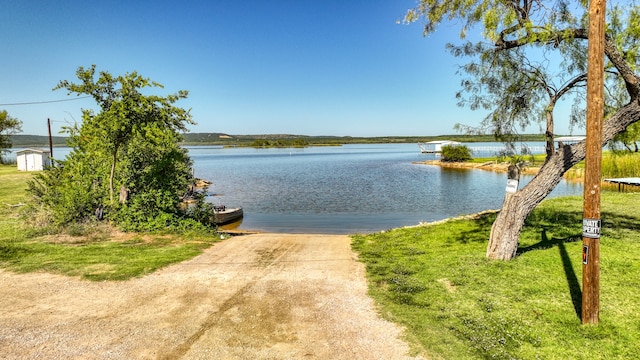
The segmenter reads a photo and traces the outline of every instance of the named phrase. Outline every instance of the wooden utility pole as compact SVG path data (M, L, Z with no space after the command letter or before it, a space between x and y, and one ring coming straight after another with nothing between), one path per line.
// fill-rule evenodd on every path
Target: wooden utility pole
M51 126L51 122L49 117L47 120L48 129L49 145L50 153L49 155L52 161L51 162L53 166L53 152L52 139Z
M601 221L600 212L601 176L602 126L604 115L604 49L606 0L591 0L589 11L587 95L587 120L584 197L583 234L583 263L582 324L597 324L599 320L599 281L600 271L599 256Z

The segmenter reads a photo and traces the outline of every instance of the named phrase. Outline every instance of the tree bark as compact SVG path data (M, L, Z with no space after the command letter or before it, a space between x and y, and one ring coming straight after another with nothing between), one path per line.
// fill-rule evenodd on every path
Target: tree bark
M112 157L112 162L110 171L109 182L110 205L113 206L114 202L114 183L115 171L117 163L117 149L113 152Z
M585 141L572 145L565 145L557 149L553 155L541 168L537 175L524 187L515 193L506 195L503 204L502 208L492 226L486 255L488 259L509 260L516 256L519 243L519 236L525 220L537 205L546 198L561 180L564 173L577 163L585 158ZM614 136L626 130L629 125L640 120L640 105L637 98L621 108L603 124L602 146L606 145Z
M555 106L555 101L551 100L545 112L546 118L546 125L545 138L546 143L545 145L546 153L545 162L553 155L554 151L554 127L553 110Z
M112 155L112 161L109 178L109 190L110 202L110 206L114 206L114 186L115 172L117 164L118 154L120 146L122 142L119 139L123 138L121 136L114 141L114 145Z

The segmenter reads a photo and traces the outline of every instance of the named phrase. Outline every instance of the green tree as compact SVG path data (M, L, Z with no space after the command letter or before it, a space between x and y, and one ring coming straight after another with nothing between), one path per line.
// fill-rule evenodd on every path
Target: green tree
M628 126L626 130L616 135L613 140L609 144L609 148L614 151L618 151L620 145L630 152L638 152L638 147L637 142L640 141L640 122L636 122ZM623 106L628 101L628 97L626 91L623 87L617 87L609 90L610 97L612 100L610 103L606 104L605 111L607 113L615 112L619 108Z
M559 100L565 96L574 94L582 89L586 83L586 48L575 42L573 47L565 47L563 52L569 55L570 65L565 62L554 64L544 56L542 60L532 59L531 55L517 48L512 51L493 51L492 46L484 43L474 44L468 43L462 46L448 46L454 56L472 57L476 60L462 66L462 71L471 77L462 81L462 90L456 94L460 106L468 106L473 109L487 109L489 113L479 126L456 124L454 128L468 134L481 134L492 133L496 139L506 142L511 148L520 138L519 131L536 122L544 122L546 159L550 158L554 151L554 110ZM572 118L576 121L581 118L578 108L573 107L576 113Z
M471 55L489 58L499 56L508 59L515 59L517 54L524 54L527 59L539 59L540 63L529 69L549 75L549 69L543 66L551 54L562 59L569 70L554 78L558 79L567 74L565 83L578 78L585 63L580 58L580 48L585 48L588 40L588 12L586 1L558 0L554 1L532 0L421 0L417 6L406 14L405 21L410 22L421 20L425 21L424 34L430 34L443 22L451 20L461 23L461 38L465 37L468 31L480 29L485 42L489 44ZM628 127L640 119L640 78L636 72L640 42L640 24L637 20L640 15L640 8L635 4L615 3L607 10L607 32L605 42L605 50L608 87L624 89L626 102L621 106L610 109L607 120L603 126L603 146ZM557 185L566 171L585 157L585 142L562 146L552 152L536 176L524 187L505 198L502 208L493 225L487 250L487 258L508 260L514 257L517 251L520 232L528 215ZM513 95L518 93L496 91L492 95L505 96L512 99L503 109L509 111L519 110L518 106L533 107L526 102L548 101L549 97L536 97L526 92L523 97ZM494 78L510 85L527 78L525 69L516 69L510 73L519 75L514 79L502 75ZM504 74L505 68L514 65L509 61L497 61L491 71ZM507 126L510 116L495 116L498 126ZM488 106L498 109L495 104Z
M21 131L21 127L22 123L17 119L10 116L6 110L2 110L0 113L0 160L2 160L2 155L8 152L12 145L11 139L11 135L15 134Z
M260 148L265 147L270 147L271 145L271 144L268 140L262 139L257 139L252 142L251 146L254 147Z
M186 125L193 123L189 111L172 105L178 100L187 97L188 92L182 90L177 93L164 97L153 95L143 95L141 91L147 87L163 87L161 85L141 76L136 72L115 77L107 72L101 72L96 80L95 75L96 66L92 65L89 69L79 68L76 73L80 83L72 83L66 80L60 82L53 90L64 88L68 90L68 94L89 95L93 97L100 107L100 113L95 114L90 110L83 110L83 124L82 135L79 141L88 141L92 144L96 144L110 154L109 193L109 202L113 206L114 180L118 159L118 153L124 147L150 123L172 132L186 131Z
M193 182L192 163L186 151L179 146L186 124L192 123L190 112L173 105L188 94L184 91L166 97L142 94L141 90L148 86L161 87L135 73L114 77L103 71L95 80L95 65L89 69L79 68L77 75L81 81L78 85L63 80L56 88L65 88L78 94L91 94L102 110L96 114L90 110L83 110L83 124L65 128L69 135L68 145L72 147L71 153L54 168L37 175L30 185L30 190L38 202L58 225L85 220L94 215L95 209L103 207L108 217L123 227L136 230L144 228L144 224L155 221L161 228L162 222L169 223L187 215L178 206L182 196ZM121 203L114 202L114 191L116 187L126 190L128 197Z
M640 123L634 123L628 127L626 131L617 135L614 139L615 142L621 144L630 152L638 152L639 150L637 142L640 141Z

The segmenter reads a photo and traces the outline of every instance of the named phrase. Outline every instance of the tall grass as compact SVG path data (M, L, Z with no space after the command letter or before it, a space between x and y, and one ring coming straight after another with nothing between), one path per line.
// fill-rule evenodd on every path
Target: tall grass
M640 177L640 153L632 153L624 151L605 151L602 155L601 170L602 178L613 178L636 177ZM584 178L584 160L575 165L565 173L564 178L570 180L579 181ZM527 161L527 166L532 167L537 167L544 164L545 154L538 154L533 156L522 157L522 159ZM505 162L509 159L498 157L493 157L489 158L474 158L469 162L482 163L492 161Z
M618 151L606 151L602 153L601 174L602 179L613 178L617 178L640 177L640 153L634 153ZM564 177L569 180L580 181L584 179L585 169L585 164L583 160L566 173ZM602 185L604 189L617 189L618 185L604 182ZM637 192L640 191L640 187L633 186L625 187L625 191Z
M635 153L616 151L606 151L602 153L601 170L602 178L613 178L636 177L640 177L640 153ZM566 179L579 180L584 177L585 166L584 161L582 161L569 170L565 176Z
M633 177L640 177L640 153L618 152L614 152L610 151L603 154L602 165L602 173L603 177L608 178Z

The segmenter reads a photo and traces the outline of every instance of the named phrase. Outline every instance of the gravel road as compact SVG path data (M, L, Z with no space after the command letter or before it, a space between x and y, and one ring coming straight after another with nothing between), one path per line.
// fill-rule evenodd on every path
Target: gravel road
M255 234L234 237L214 245L198 257L166 268L144 277L123 282L92 282L45 273L15 274L0 269L0 351L2 359L410 359L408 346L401 339L402 329L378 317L372 301L366 294L367 288L363 266L350 249L350 237L339 235Z

